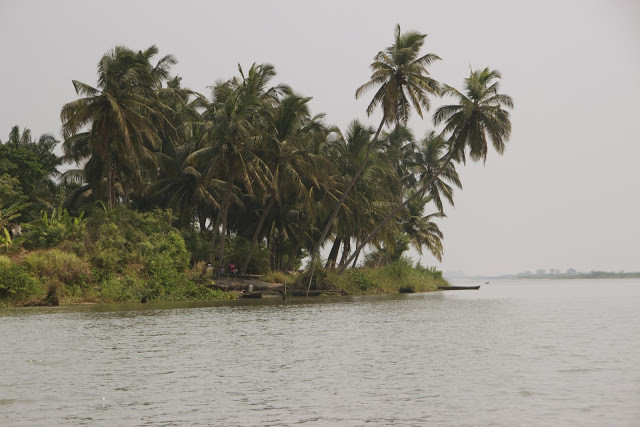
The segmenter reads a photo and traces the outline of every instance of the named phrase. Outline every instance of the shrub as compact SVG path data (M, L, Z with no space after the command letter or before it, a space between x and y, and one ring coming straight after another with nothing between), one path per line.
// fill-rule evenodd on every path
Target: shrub
M360 271L355 270L349 272L350 281L354 283L361 291L366 292L376 286L374 283L367 275Z
M316 259L317 260L311 260L304 271L298 277L297 285L303 288L309 288L315 290L325 290L333 288L331 279L329 281L329 272L325 269L324 269L320 260Z
M5 256L0 255L0 299L6 299L11 301L15 300L26 299L41 295L44 291L40 285L39 281L34 277L22 266L13 262Z
M57 245L77 231L82 228L83 220L83 214L77 217L72 217L66 209L54 209L49 217L47 212L43 211L40 218L25 225L27 231L25 234L24 246L29 249L44 248L49 248Z
M195 264L199 262L208 262L210 258L211 249L210 245L211 241L211 233L207 232L198 232L192 229L187 230L181 230L181 234L185 242L185 246L191 255L191 264Z
M28 270L35 276L46 282L55 281L61 283L65 286L76 286L82 288L88 287L92 283L91 271L87 262L83 260L73 253L63 251L56 249L51 249L44 251L38 251L30 253L24 258L23 263Z
M99 298L103 301L112 302L135 302L140 300L144 294L144 283L141 279L129 275L117 278L113 277L107 279L102 282L98 294Z

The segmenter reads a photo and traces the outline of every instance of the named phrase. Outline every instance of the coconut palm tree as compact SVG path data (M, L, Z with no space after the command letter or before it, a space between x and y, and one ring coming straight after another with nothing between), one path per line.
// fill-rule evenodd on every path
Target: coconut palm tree
M391 135L385 135L382 144L372 153L369 160L358 181L354 186L337 218L332 229L335 236L333 248L327 261L327 267L333 267L336 263L339 243L343 244L343 254L350 251L351 239L367 236L362 234L376 225L386 214L389 208L398 203L398 196L402 194L402 178L398 164L398 157L395 151L387 148L396 143L396 136L392 137L394 144L388 143ZM342 177L342 182L338 181L338 191L345 187L351 179L369 148L374 130L363 125L357 121L353 121L349 126L346 132L339 141L340 154L335 160Z
M271 179L268 183L265 195L265 204L252 236L250 249L241 267L241 272L245 271L250 261L267 218L275 204L281 205L286 194L292 194L307 211L311 209L312 199L312 187L319 187L319 180L322 170L317 168L322 160L319 156L314 156L309 149L313 138L326 133L325 129L321 121L322 115L311 116L307 103L312 99L301 97L291 93L286 95L269 113L264 129L264 137L261 145L259 155L267 166L270 172Z
M425 247L440 261L443 253L443 248L442 241L443 235L438 226L434 221L437 218L442 218L446 216L441 210L424 216L425 207L432 201L433 197L424 195L414 198L407 206L407 213L400 220L400 227L403 233L407 235L411 244L415 247L419 254L422 254Z
M456 160L465 162L466 158L465 152L468 151L472 161L486 160L489 138L494 148L499 154L503 154L506 141L510 138L511 128L509 113L505 108L513 108L513 101L510 96L499 93L501 75L499 71L486 68L482 70L472 70L469 77L465 79L465 94L450 86L445 85L442 91L443 95L450 95L457 99L457 104L445 105L438 108L433 117L435 125L445 123L444 133L450 133L451 151Z
M426 192L431 201L436 205L438 211L443 212L443 197L450 205L454 206L452 185L462 190L462 185L455 167L455 164L447 160L449 144L441 135L438 135L432 130L427 132L426 136L421 142L420 148L416 152L417 160L413 170L413 175L415 178L416 184L414 188L418 189L420 183L424 183L434 179ZM435 173L442 168L438 174Z
M93 187L93 192L104 195L105 189L109 207L113 207L117 202L117 186L122 196L132 187L140 186L145 172L155 165L154 151L158 149L159 143L156 126L160 122L167 122L171 111L158 100L156 91L168 77L169 68L177 62L172 55L163 56L154 67L149 61L158 53L157 46L152 46L144 51L135 52L123 46L117 46L111 51L106 53L98 64L98 83L96 88L73 79L76 92L81 98L64 105L61 111L62 129L65 141L63 147L67 158L78 162L92 157L101 166L94 168L106 182L106 188Z
M256 154L256 142L268 110L274 106L280 94L288 90L285 86L267 87L269 82L275 75L275 68L269 64L257 65L253 63L246 76L239 65L240 77L216 84L212 90L212 99L207 105L203 116L208 122L205 136L209 145L189 155L188 161L208 165L205 174L206 181L224 180L224 188L213 229L212 250L216 247L217 234L222 226L222 236L227 230L227 217L236 184L242 182L247 192L252 193L254 184L264 185L265 179L269 179L267 167ZM219 268L223 268L223 258L225 242L224 236L220 241Z
M473 161L485 160L488 150L489 140L499 154L503 154L505 145L511 135L511 126L508 109L513 108L513 101L510 96L499 93L499 81L501 74L497 71L487 68L483 70L471 71L469 77L465 79L465 94L449 86L445 86L443 93L457 97L460 104L444 105L434 112L434 121L436 125L444 123L443 137L447 136L449 151L442 159L439 166L429 174L424 175L425 182L420 183L420 189L398 206L364 239L360 243L350 258L351 261L380 230L410 203L414 198L423 196L425 192L429 191L438 178L448 167L452 160L465 161L467 150Z
M360 97L366 91L373 88L378 88L367 109L369 116L379 105L382 109L382 119L362 162L343 192L319 239L313 250L315 255L326 238L337 215L349 193L362 173L376 144L381 131L384 125L405 124L409 118L412 106L421 118L423 109L430 109L430 102L429 95L436 95L439 91L439 83L430 77L427 68L435 61L440 59L437 55L430 53L421 56L420 51L427 35L412 31L403 33L397 24L394 36L394 43L389 47L375 56L374 61L371 65L372 74L370 80L356 90L356 98Z

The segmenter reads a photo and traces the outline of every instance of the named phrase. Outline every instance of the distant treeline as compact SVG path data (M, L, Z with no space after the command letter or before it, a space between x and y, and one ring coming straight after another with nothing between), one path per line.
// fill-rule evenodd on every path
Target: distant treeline
M516 275L515 278L530 279L588 279L611 278L640 278L640 272L634 272L630 273L618 272L592 271L587 273L563 274L526 275Z

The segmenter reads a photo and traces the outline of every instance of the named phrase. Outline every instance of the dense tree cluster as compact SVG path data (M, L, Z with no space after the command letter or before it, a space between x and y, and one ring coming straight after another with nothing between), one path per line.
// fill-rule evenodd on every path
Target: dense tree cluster
M512 98L499 92L500 73L489 69L472 70L461 91L432 79L427 69L439 56L421 53L426 36L417 32L401 32L397 26L392 45L375 56L370 79L355 92L358 98L370 90L374 91L368 114L380 107L383 118L376 129L355 120L344 130L325 123L323 115L310 112L309 99L285 84L274 84L275 70L271 64L253 64L248 70L238 66L238 76L215 83L207 97L182 86L180 77L171 77L170 68L177 61L170 54L155 61L158 50L154 45L141 52L120 46L106 53L99 62L97 85L72 81L79 98L61 107L64 158L74 166L54 182L61 160L53 151L56 141L46 134L36 142L15 127L6 143L0 146L0 202L4 207L31 204L33 210L22 212L22 220L33 219L33 211L55 205L64 193L64 207L77 214L98 202L111 209L119 205L135 210L172 209L181 228L197 235L194 239L208 244L200 255L222 267L230 243L246 242L242 260L234 260L245 271L257 249L267 252L271 270L294 269L306 253L316 256L322 246L331 247L325 267L342 269L355 263L367 244L382 259L393 257L412 245L420 251L427 249L439 259L443 252L442 235L435 221L443 217L444 203L453 204L453 188L462 188L455 166L469 158L474 161L486 158L489 144L502 154L511 129L507 108L512 108ZM433 124L442 128L417 138L406 125L412 110L421 117L430 107L433 96L450 95L456 102L436 109Z

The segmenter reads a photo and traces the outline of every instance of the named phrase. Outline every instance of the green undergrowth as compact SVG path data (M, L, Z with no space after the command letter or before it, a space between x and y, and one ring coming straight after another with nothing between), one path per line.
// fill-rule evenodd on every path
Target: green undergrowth
M69 221L61 226L61 222L42 221L26 233L8 255L0 255L0 301L14 305L68 304L84 302L133 302L159 300L166 301L195 301L229 299L230 294L207 287L210 282L203 262L190 267L190 254L179 231L171 226L172 217L170 212L158 211L142 213L120 208L94 214L87 220ZM54 232L55 239L48 238L49 225Z
M442 273L432 268L426 268L419 266L414 267L408 259L402 258L380 268L364 268L350 269L339 275L331 271L327 272L323 282L316 285L320 289L344 290L353 295L364 294L377 294L407 292L425 292L436 291L438 287L448 285L442 277Z
M277 271L275 272L270 272L260 277L261 280L270 283L283 283L292 284L298 280L298 276L296 273L282 272Z

